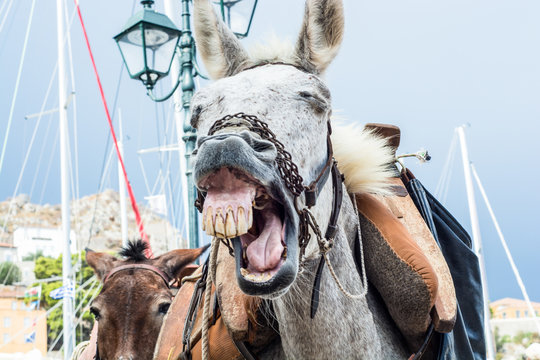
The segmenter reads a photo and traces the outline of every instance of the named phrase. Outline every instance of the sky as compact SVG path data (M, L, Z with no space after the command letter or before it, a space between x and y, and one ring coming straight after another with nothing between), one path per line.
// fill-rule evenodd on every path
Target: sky
M409 159L406 164L433 193L445 167L455 128L465 124L470 158L475 165L531 299L540 302L540 288L537 277L540 272L540 250L537 226L540 221L538 137L540 133L540 23L537 19L540 3L534 0L455 0L451 1L393 0L370 1L345 0L346 29L342 49L326 74L326 80L332 92L334 113L347 121L360 124L374 122L398 125L402 130L401 154L427 148L433 159L425 165ZM164 192L175 205L180 192L179 155L174 152L137 155L138 150L176 143L171 102L156 104L146 97L144 87L122 71L122 60L112 37L118 33L133 11L142 7L131 0L81 0L80 4L109 106L117 127L118 115L122 113L126 167L137 201L143 202L145 196ZM60 204L60 193L57 114L45 115L40 119L35 141L30 142L39 118L26 116L40 112L56 62L56 1L42 0L36 3L5 159L0 175L0 201L20 193L29 194L34 203ZM104 160L110 151L107 146L108 126L79 22L75 16L70 30L75 98L69 105L73 178L73 196L84 196L98 192ZM15 0L0 32L0 67L2 71L0 91L0 142L6 132L32 0ZM477 187L476 192L490 299L522 296ZM249 37L243 41L247 47L274 34L281 38L295 39L301 23L304 0L260 0ZM470 224L460 153L457 146L444 204L469 232ZM102 188L118 188L115 162L105 172ZM47 110L58 107L57 81L53 78L50 94L43 108ZM182 211L171 211L169 216L180 228L184 222ZM157 86L157 93L165 93L171 86L167 78ZM68 15L72 14L74 4L68 0ZM21 170L28 151L28 162L21 176ZM161 181L160 167L169 180ZM163 9L163 1L156 1L157 10ZM11 1L0 0L0 9ZM7 4L0 14L2 22Z

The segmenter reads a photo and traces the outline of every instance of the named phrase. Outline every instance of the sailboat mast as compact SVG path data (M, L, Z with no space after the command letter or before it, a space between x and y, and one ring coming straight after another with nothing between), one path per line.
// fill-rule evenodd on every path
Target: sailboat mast
M125 247L128 245L128 229L127 216L126 193L125 191L126 187L125 180L124 178L120 161L118 161L118 169L119 191L120 213L121 222L121 226L122 246ZM118 110L119 120L119 137L118 146L121 158L124 159L123 135L122 114L120 109Z
M179 154L180 170L184 174L186 170L186 165L185 150L182 145L184 132L183 131L185 114L183 108L182 93L179 91L175 91L172 98L174 106L174 115L176 127L177 141ZM165 13L177 26L180 22L180 16L181 12L178 0L164 0ZM181 181L183 192L182 203L183 207L184 221L187 225L189 221L188 193L187 180L186 176L182 176ZM180 74L180 63L174 59L171 65L170 75L172 87L174 86ZM180 239L176 238L176 247L184 247L188 244L180 244ZM181 224L178 228L182 228Z
M61 193L62 233L64 245L63 256L63 267L62 265L64 293L63 302L63 336L64 358L66 360L70 359L74 344L73 323L73 304L70 292L67 290L72 286L71 279L70 228L70 209L69 176L68 141L67 109L66 70L64 43L65 36L64 21L64 5L63 0L57 0L57 35L58 57L58 76L59 100L60 152L61 178Z
M493 339L491 332L490 323L489 298L487 282L481 237L473 184L471 173L471 165L468 153L464 129L464 126L459 126L457 130L460 141L461 151L468 202L473 238L473 244L474 250L479 260L480 270L482 281L482 288L484 303L484 330L486 345L487 360L494 360L495 358L494 352L495 350Z

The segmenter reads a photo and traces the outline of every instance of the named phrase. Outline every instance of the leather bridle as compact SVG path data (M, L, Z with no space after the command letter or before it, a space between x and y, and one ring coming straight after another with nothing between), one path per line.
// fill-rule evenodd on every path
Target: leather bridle
M158 275L164 282L168 289L172 288L171 287L171 283L175 280L170 278L167 274L156 267L151 265L145 264L126 264L113 268L105 277L103 281L103 285L114 275L120 272L130 270L143 270L150 271ZM96 352L94 356L94 360L101 360L99 353L98 342L99 324L98 326L98 330L96 334Z
M241 112L233 115L227 115L215 122L208 131L208 135L212 135L225 128L244 127L273 144L277 150L276 162L280 176L294 198L294 205L300 219L299 233L300 263L304 264L305 250L311 238L309 231L310 227L316 235L321 254L327 252L332 248L335 235L337 231L337 221L339 217L343 194L342 185L343 178L337 167L337 163L333 157L333 152L331 140L331 127L329 119L327 123L327 158L317 177L308 185L303 185L303 177L299 174L297 165L293 162L292 157L265 122L256 117ZM317 202L318 197L328 179L332 173L333 193L333 207L325 235L323 236L315 219L310 210ZM194 205L202 212L204 200L204 195L198 189L198 197ZM229 253L233 254L232 246L227 238L224 242L229 249ZM303 208L299 203L299 199L303 193L306 202Z
M314 317L318 308L320 279L325 262L324 255L332 248L335 236L338 228L337 224L342 203L343 191L343 175L339 172L336 161L333 156L333 150L331 140L332 127L328 118L327 123L327 157L324 165L314 180L308 185L303 185L303 177L299 174L297 165L293 162L292 157L265 122L256 117L241 112L233 115L227 115L215 122L208 131L208 135L212 135L225 128L238 127L245 127L250 131L273 144L277 150L276 162L280 176L293 196L295 209L299 216L299 256L300 266L303 267L305 262L305 250L311 239L310 228L315 235L319 246L320 258L314 282L311 300L311 316ZM317 202L318 197L328 179L332 173L333 196L332 209L326 232L323 236L315 218L310 210ZM195 205L202 213L204 196L198 189L198 198ZM229 249L229 254L234 255L229 239L220 239ZM299 200L304 193L305 207L300 206Z

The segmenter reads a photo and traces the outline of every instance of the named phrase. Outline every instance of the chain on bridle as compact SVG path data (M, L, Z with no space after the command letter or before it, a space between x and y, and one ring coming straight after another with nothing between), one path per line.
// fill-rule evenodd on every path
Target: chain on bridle
M299 217L299 234L298 238L301 264L303 265L304 261L305 250L311 238L310 227L316 236L321 254L328 252L332 247L336 229L336 224L342 195L335 192L341 192L341 184L336 183L342 180L341 175L337 169L337 165L334 159L330 140L331 130L330 122L328 121L328 133L327 137L328 155L326 163L316 179L308 186L303 185L303 177L299 174L297 165L293 162L292 157L265 122L261 121L258 117L241 112L233 115L227 115L215 122L208 131L208 135L213 135L217 132L226 128L237 127L244 127L260 136L261 138L270 142L275 146L277 153L275 161L281 178L294 197L294 205ZM340 197L339 202L335 201L330 223L324 238L313 214L308 209L316 204L316 200L331 171L334 173L333 179L334 185L334 198ZM195 205L201 213L204 200L204 196L199 192ZM299 207L298 201L303 192L306 196L306 207ZM233 256L233 250L228 238L220 240L229 248L229 253Z

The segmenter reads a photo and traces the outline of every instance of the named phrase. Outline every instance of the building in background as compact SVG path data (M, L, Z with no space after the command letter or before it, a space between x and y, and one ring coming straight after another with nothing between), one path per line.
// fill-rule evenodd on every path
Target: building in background
M42 228L20 227L15 230L13 234L13 243L17 250L18 261L22 261L23 257L41 252L45 256L57 257L63 252L63 245L62 230L58 228ZM70 232L71 250L73 254L75 251L75 235L73 231Z
M527 303L523 300L510 298L504 298L490 303L490 306L492 314L492 319L509 319L530 318L531 316ZM535 311L535 315L538 316L540 315L540 303L532 302L532 305Z
M37 309L37 302L31 302L25 303L25 293L28 293L27 288L20 286L5 286L0 289L0 353L25 353L35 349L39 350L44 357L47 352L47 336L46 311Z
M0 262L4 262L7 261L12 262L16 262L17 260L17 249L14 245L6 243L0 243Z
M490 303L490 307L492 316L490 323L492 330L498 329L498 332L501 336L508 335L512 337L521 332L524 333L537 333L539 332L535 322L531 315L540 316L540 303L532 302L532 306L536 314L531 314L529 308L524 300L509 298L504 298ZM536 321L540 321L540 319L536 319Z

